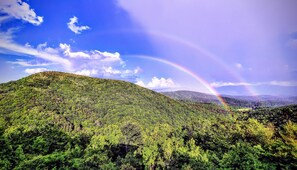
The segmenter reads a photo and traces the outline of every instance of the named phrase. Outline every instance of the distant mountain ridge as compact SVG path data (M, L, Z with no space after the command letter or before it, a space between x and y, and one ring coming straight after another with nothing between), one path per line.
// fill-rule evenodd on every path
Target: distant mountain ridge
M255 96L239 96L225 95L221 95L222 99L228 104L232 106L249 107L273 107L284 106L293 104L297 104L297 96L286 96L288 97L282 96L263 95ZM161 93L176 100L181 100L188 101L204 103L213 103L220 104L220 102L216 96L204 93L192 91L180 90L181 91L163 92Z
M216 96L204 93L191 91L179 90L181 91L167 92L162 92L162 94L163 94L174 99L180 100L191 101L199 102L204 103L220 103Z

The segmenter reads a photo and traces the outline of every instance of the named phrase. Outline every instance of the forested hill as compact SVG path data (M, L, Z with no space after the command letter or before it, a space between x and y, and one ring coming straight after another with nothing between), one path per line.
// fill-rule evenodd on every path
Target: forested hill
M0 85L0 169L119 169L124 170L147 169L252 169L297 169L297 133L296 106L291 106L274 109L250 110L233 110L231 114L218 104L207 104L174 100L163 95L128 82L113 80L93 78L58 72L42 72L25 78Z
M22 79L0 85L0 91L1 97L0 102L0 112L8 118L13 116L17 117L10 122L12 124L17 123L28 124L30 125L44 121L67 126L70 130L88 128L96 125L101 126L107 124L120 123L130 121L136 121L143 125L151 125L157 123L166 123L173 125L187 122L193 113L186 105L178 101L169 98L163 95L128 82L114 80L94 78L59 72L45 72L38 73ZM40 121L34 122L31 121L41 119Z

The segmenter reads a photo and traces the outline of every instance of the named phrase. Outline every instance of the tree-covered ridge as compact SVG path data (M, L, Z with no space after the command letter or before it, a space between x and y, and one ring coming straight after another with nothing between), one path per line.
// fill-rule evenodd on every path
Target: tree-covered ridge
M254 118L260 121L261 123L266 124L271 123L276 127L280 128L281 127L288 122L291 121L294 123L297 123L297 105L290 105L292 106L287 106L276 108L271 109L267 108L260 108L255 110L245 111L240 115L246 119L250 118Z
M249 111L226 111L220 105L177 101L170 99L163 95L127 82L112 80L92 78L57 72L44 72L27 77L20 80L0 85L0 168L5 169L297 169L297 143L296 106L291 106L270 110L272 109Z
M240 107L256 108L263 107L277 107L295 104L297 104L297 97L295 96L271 96L267 95L253 96L239 96L225 95L221 95L222 98L229 106ZM204 103L213 103L220 104L220 102L217 98L216 96L208 94L198 92L190 91L185 91L179 90L181 91L177 91L163 92L161 93L171 98L178 100L195 102Z
M1 103L1 111L3 115L12 117L17 116L11 123L18 123L38 119L42 119L37 122L29 122L30 125L44 121L62 125L67 127L69 131L90 128L107 124L119 123L134 120L146 126L157 123L167 123L171 125L177 124L183 122L187 122L193 113L185 104L168 98L155 92L127 82L114 80L100 79L81 76L56 72L39 73L22 79L21 80L0 85Z

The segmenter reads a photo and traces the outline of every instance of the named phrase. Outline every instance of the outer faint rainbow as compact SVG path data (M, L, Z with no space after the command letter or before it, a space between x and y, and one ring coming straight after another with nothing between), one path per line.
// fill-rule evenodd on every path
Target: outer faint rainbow
M125 33L131 33L148 34L156 37L157 38L161 38L170 40L195 50L203 56L206 56L217 64L223 68L231 75L242 83L244 84L246 82L236 71L232 69L223 61L216 55L204 48L199 45L185 39L179 37L175 35L170 35L172 34L158 32L154 30L148 30L142 31L144 30L126 29L122 29L118 30L112 30L96 33L97 34L106 34ZM251 95L257 97L257 94L251 87L247 85L243 85L243 86L247 91Z
M188 69L182 66L167 60L162 59L149 56L145 55L128 55L128 56L140 58L156 61L173 67L187 74L192 77L199 82L206 88L214 95L215 95L220 102L224 107L227 110L229 110L229 106L228 105L223 99L218 92L209 85L206 80L203 79Z
M204 48L203 48L200 46L187 40L186 40L174 35L166 34L155 31L146 31L143 33L147 33L151 35L164 38L182 44L199 52L203 55L207 56L217 64L218 64L229 72L229 74L241 82L245 83L246 81L233 70L217 56ZM257 93L255 93L252 88L245 85L244 88L253 96L257 96Z

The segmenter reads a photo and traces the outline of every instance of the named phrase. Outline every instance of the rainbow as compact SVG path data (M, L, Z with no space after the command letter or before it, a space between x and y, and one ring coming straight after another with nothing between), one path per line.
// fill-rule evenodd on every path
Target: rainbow
M243 84L247 82L237 73L237 72L233 70L225 63L218 57L214 54L204 48L201 47L196 44L186 40L173 35L165 34L154 31L146 31L142 33L147 33L154 36L159 37L170 40L170 41L174 41L183 45L191 48L205 56L206 56L217 64L221 66L223 68L231 75L236 79L243 83ZM256 94L253 89L252 89L248 86L245 85L244 88L253 96L257 96L257 92ZM136 32L138 32L137 30Z
M188 69L182 66L167 60L159 58L152 57L147 55L124 55L126 56L138 58L146 59L159 62L173 67L182 72L185 73L193 78L203 85L206 88L214 95L216 96L216 97L220 102L226 110L230 110L228 105L223 99L219 93L211 86L207 83L207 81L203 79Z
M157 38L167 39L171 41L176 42L180 44L190 48L196 51L202 55L207 57L223 68L231 75L237 80L243 84L245 84L246 81L234 70L233 70L224 62L221 59L211 52L200 46L187 40L186 40L174 35L161 33L156 31L148 30L142 31L144 30L126 29L122 29L120 30L111 30L103 32L100 32L100 34L105 34L122 33L120 32L127 33L131 33L148 34ZM249 94L253 96L257 96L257 94L250 86L244 85L244 87Z

